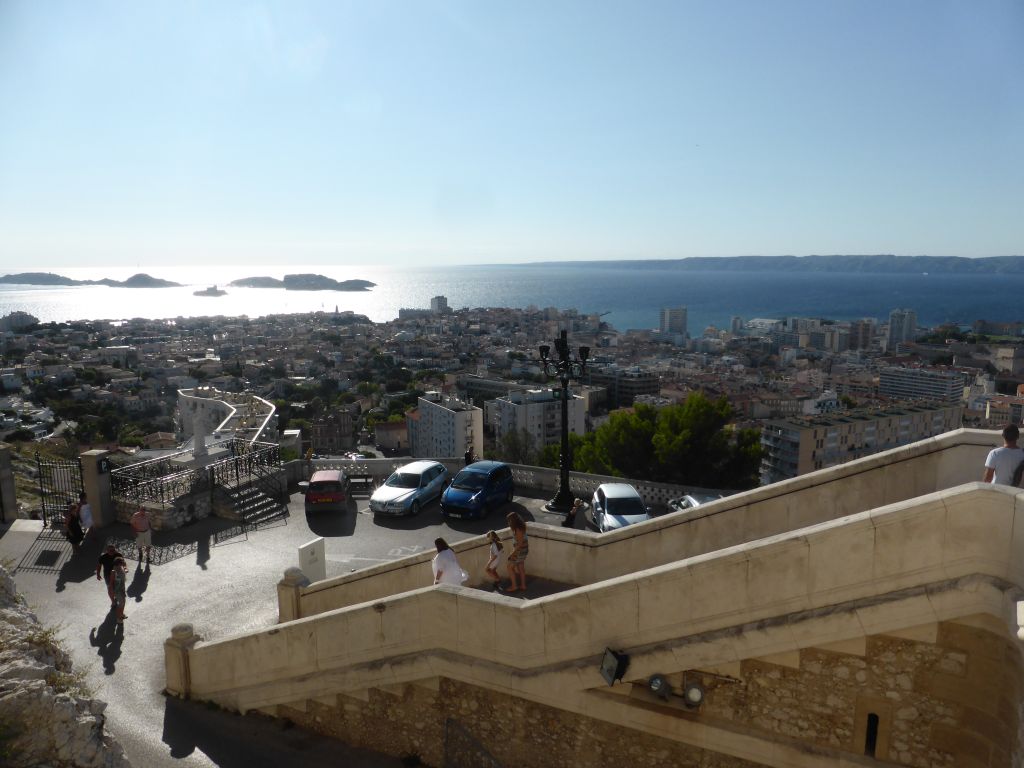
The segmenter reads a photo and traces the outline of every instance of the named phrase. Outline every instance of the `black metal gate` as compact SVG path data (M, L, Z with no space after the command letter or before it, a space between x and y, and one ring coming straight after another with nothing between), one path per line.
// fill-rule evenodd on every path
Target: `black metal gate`
M62 459L42 458L37 452L36 456L42 516L45 527L60 529L63 524L63 516L69 503L77 502L83 487L81 459L77 458L68 460Z
M503 768L500 764L469 731L456 720L449 718L445 722L444 751L444 768Z

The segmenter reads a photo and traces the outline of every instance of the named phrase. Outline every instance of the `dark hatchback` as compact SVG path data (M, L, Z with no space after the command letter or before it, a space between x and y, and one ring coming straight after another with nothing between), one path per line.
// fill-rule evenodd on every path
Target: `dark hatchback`
M514 483L511 469L508 464L492 461L479 461L466 466L459 472L443 494L441 500L441 510L444 517L473 518L486 516L488 511L514 499Z

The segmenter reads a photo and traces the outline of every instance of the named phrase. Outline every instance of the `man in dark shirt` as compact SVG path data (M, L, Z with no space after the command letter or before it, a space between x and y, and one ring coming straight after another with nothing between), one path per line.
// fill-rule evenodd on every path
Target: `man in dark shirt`
M111 600L111 604L115 605L115 597L110 582L110 574L117 559L124 557L113 544L107 544L103 552L99 557L97 563L95 573L97 580L101 579L101 570L102 572L102 580L107 587L108 595Z

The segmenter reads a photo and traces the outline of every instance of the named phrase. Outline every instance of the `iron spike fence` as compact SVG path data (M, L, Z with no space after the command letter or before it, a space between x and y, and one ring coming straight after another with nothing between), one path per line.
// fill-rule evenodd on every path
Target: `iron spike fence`
M70 503L76 503L83 488L81 459L77 458L71 460L43 458L36 452L42 518L45 527L59 529L63 524L63 516Z

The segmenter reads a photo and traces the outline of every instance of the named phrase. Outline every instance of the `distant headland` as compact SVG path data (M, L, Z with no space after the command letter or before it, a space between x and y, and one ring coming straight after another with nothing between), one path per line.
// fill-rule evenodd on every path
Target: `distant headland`
M781 272L804 273L933 274L1024 274L1024 255L970 258L950 256L908 256L880 254L876 255L851 255L765 256L691 257L682 259L551 262L534 263L530 266L564 267L568 266L615 267L636 270L672 270L698 272Z
M0 284L42 285L53 286L102 285L113 287L144 288L181 287L181 283L155 278L142 273L134 275L123 281L114 280L107 278L96 280L78 280L51 273L27 272L0 276Z
M182 284L152 277L142 273L134 275L123 281L114 280L107 278L96 280L77 280L53 273L35 272L25 272L0 276L0 284L51 286L105 285L110 287L147 288L182 287ZM292 274L280 279L269 277L251 277L232 281L229 285L238 287L281 288L288 290L313 291L365 291L375 286L373 282L362 280L339 281L317 274ZM213 293L208 290L197 295L223 295L224 291Z

